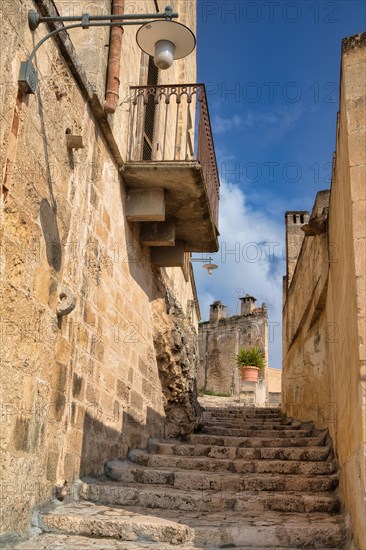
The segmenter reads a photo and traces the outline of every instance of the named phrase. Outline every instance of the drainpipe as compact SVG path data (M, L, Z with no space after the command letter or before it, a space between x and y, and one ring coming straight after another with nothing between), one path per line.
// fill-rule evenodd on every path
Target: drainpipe
M108 58L106 86L106 99L104 108L107 113L114 113L118 105L120 79L119 81L122 37L124 31L122 27L116 26L112 26L110 33L110 40ZM124 13L124 0L112 0L112 14L115 15Z

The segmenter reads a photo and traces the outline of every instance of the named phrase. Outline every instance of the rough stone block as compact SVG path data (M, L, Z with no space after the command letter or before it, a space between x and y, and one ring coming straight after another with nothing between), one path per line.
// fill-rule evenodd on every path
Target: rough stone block
M141 411L143 407L143 400L142 396L138 393L136 391L132 390L130 396L130 403L131 407L132 407L138 411Z
M49 452L47 458L47 471L46 469L47 480L51 481L55 481L57 476L58 454L58 453Z
M175 245L175 223L172 221L168 221L164 222L160 222L142 223L140 226L140 240L144 245L149 246L154 246L171 247Z
M128 385L122 380L117 380L117 394L118 398L122 400L124 403L128 403L129 399L129 394L130 390Z
M184 267L184 245L183 241L176 241L174 247L153 247L151 250L151 260L153 264L159 267Z
M128 221L133 222L156 221L165 221L165 202L164 189L134 189L128 191L126 197L126 216Z

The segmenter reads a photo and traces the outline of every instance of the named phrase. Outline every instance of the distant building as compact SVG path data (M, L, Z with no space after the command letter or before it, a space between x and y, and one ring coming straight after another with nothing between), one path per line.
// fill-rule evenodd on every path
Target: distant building
M268 398L268 317L266 304L263 303L261 307L256 307L254 297L247 294L240 299L241 303L240 315L227 317L227 307L219 301L215 301L210 307L210 314L209 321L200 323L199 328L199 352L198 385L200 389L207 390L217 393L231 395L241 395L244 401L264 405ZM266 365L257 383L242 383L239 371L235 362L235 356L241 347L258 347L264 352Z

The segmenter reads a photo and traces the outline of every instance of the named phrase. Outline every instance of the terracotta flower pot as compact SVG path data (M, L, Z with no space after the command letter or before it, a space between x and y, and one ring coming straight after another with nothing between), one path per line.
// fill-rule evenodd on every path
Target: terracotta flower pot
M241 372L242 381L253 382L257 382L259 375L259 368L258 368L254 366L243 366L239 368Z

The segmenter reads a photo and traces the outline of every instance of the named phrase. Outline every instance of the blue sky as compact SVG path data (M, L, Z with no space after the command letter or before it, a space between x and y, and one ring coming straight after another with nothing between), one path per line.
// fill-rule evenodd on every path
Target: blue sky
M198 263L194 264L202 317L207 320L210 302L219 299L229 307L229 314L238 314L239 296L248 292L256 297L260 306L263 301L268 305L270 328L269 366L281 367L281 338L282 276L285 272L284 253L284 211L289 210L311 210L316 191L330 187L330 171L335 142L335 128L339 99L340 56L342 38L366 30L365 2L351 0L334 2L305 0L289 2L283 0L233 1L198 0L197 16L198 22L197 37L198 81L206 84L221 184L220 217L221 251L213 256L219 267L210 278Z

